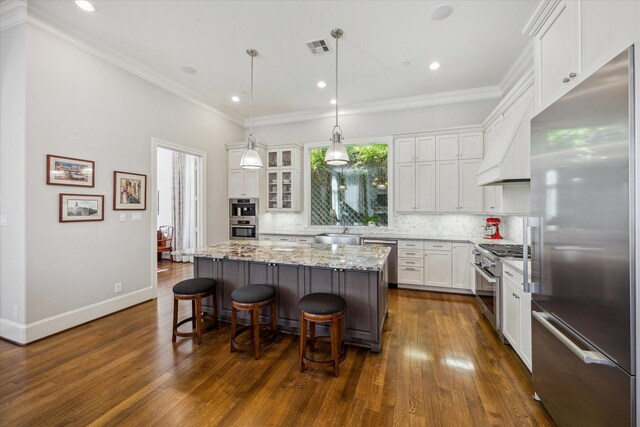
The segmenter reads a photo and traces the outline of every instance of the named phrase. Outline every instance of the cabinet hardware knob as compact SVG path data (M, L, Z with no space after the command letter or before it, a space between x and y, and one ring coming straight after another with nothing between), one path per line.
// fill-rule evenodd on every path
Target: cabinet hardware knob
M495 207L493 206L491 206L490 209L495 209Z
M574 72L572 72L569 74L569 78L571 79L576 77L578 75Z
M564 78L563 78L562 82L565 83L569 82L570 80L570 78L566 77Z

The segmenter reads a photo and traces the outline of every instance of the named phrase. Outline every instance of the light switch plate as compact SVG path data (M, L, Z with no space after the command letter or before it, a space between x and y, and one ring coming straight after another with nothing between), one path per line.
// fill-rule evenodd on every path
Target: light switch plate
M141 221L142 217L142 213L138 212L134 212L133 214L132 212L132 220L133 222L137 222Z
M127 214L125 213L120 213L120 220L121 222L125 222L127 219Z

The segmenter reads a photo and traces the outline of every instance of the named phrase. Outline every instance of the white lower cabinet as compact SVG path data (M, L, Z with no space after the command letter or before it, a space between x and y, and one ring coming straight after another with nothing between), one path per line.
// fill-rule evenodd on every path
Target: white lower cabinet
M425 272L424 276L425 282L424 284L428 286L444 287L451 288L451 251L430 250L426 250L424 263L425 267Z
M421 267L413 267L400 265L398 268L398 282L402 284L417 285L424 285L424 269Z
M452 243L452 265L451 269L452 273L452 288L471 290L471 273L470 269L472 245L463 243Z
M503 320L502 329L503 334L530 371L532 370L531 355L531 294L523 292L522 275L509 267L505 266L502 279L502 316Z

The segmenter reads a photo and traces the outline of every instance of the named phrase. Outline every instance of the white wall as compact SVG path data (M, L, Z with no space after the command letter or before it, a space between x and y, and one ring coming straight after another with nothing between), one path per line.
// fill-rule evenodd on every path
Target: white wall
M119 213L113 210L113 171L118 170L147 174L150 181L155 173L151 168L151 137L207 152L207 224L209 242L226 240L226 151L224 143L242 139L243 129L210 111L169 93L102 60L49 33L27 25L26 187L20 194L28 195L26 206L26 254L13 254L14 262L27 261L25 337L29 341L149 298L153 271L150 267L152 223L156 221L155 207L148 205L141 222L132 222L130 212L126 222L119 222ZM96 164L96 187L91 189L45 185L45 154L55 154L94 160ZM101 222L58 223L58 194L64 192L105 195L105 220ZM122 282L123 294L114 294L114 283Z
M159 227L165 225L172 225L172 158L173 152L170 150L162 148L158 148L157 153L157 185L159 197L158 202L158 212L156 224Z
M408 132L415 132L443 128L480 124L498 103L499 99L491 99L471 102L441 105L397 111L357 114L349 114L340 116L339 123L344 132L345 140L353 139L388 136L399 133ZM328 141L336 118L328 117L309 121L297 122L278 125L258 126L254 127L254 136L265 144L286 143L294 142L299 143Z
M16 321L21 324L25 322L26 290L25 240L26 228L26 195L25 186L26 164L25 104L26 82L26 24L21 24L2 32L0 38L0 215L6 215L7 227L0 226L0 336L16 341L20 338L11 324ZM42 168L46 162L42 159L38 165Z

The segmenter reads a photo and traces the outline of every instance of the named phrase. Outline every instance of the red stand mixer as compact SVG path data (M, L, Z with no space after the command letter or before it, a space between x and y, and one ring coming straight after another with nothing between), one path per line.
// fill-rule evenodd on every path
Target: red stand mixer
M486 219L486 224L483 228L484 239L503 239L499 232L499 225L501 221L499 218L492 217Z

